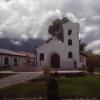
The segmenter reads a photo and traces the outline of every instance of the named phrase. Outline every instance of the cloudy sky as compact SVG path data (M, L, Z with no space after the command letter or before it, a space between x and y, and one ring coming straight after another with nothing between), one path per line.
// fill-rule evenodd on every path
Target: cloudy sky
M82 38L84 42L88 44L87 49L92 49L96 52L100 52L100 0L0 0L0 38L7 37L12 38L16 38L20 40L23 39L27 40L27 39L31 37L36 38L48 39L48 34L47 29L48 31L48 27L52 22L53 20L59 17L60 18L64 16L67 16L71 21L80 23L80 38ZM19 43L17 40L15 44L17 44Z

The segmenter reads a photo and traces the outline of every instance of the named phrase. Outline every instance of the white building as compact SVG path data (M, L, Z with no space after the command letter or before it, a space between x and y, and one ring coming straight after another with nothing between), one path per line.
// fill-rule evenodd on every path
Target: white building
M63 34L64 42L58 41L58 39L51 39L49 40L45 43L37 48L37 66L40 70L41 69L46 66L49 66L55 69L63 70L70 69L81 68L83 65L86 66L86 60L84 56L82 54L80 57L79 44L79 33L80 27L78 23L74 23L70 21L67 21L67 22L63 24L63 30L64 30ZM84 57L84 60L82 60L82 57Z
M15 66L19 66L21 64L25 62L25 55L21 53L15 52L10 50L4 49L0 49L0 66L9 67Z
M23 66L21 65L26 65L30 63L32 64L31 61L32 63L34 59L33 54L26 52L20 52L22 51L18 52L17 52L5 49L0 49L0 68L5 69L11 69L17 71L15 70L19 71L17 70L22 71L23 71L24 68L20 68ZM28 67L27 68L28 70Z

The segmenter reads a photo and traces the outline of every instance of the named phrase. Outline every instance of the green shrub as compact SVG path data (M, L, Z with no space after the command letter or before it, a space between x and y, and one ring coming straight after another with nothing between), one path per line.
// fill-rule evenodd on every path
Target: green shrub
M46 65L43 69L43 73L46 78L49 78L53 71L52 68L51 68L47 66Z
M95 66L89 66L87 69L90 74L94 74L95 68Z

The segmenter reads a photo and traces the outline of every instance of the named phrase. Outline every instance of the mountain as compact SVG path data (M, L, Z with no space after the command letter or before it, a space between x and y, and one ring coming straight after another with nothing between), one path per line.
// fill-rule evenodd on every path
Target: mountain
M19 45L13 44L15 43L11 41L19 41L17 39L4 38L0 38L0 48L8 49L16 51L26 51L31 52L35 49L40 45L44 43L44 40L40 39L36 39L30 38L27 40L21 40L20 42L22 43Z

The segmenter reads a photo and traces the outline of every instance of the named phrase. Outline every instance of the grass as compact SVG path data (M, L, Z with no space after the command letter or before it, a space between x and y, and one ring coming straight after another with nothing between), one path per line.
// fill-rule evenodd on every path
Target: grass
M59 94L63 97L67 96L72 97L77 97L75 96L80 97L86 97L97 96L97 98L100 94L99 95L100 91L100 78L98 77L79 77L81 78L78 77L76 78L66 78L68 79L64 78L61 78L59 81L59 87L60 85L59 91L60 89Z
M6 77L16 74L14 73L0 73L0 79Z
M1 89L0 92L0 96L4 96L5 98L5 96L10 97L8 96L13 97L17 97L15 96L21 97L25 97L38 96L44 96L46 93L46 82L45 81L41 81L41 83L39 80L38 82L34 82L30 83L30 82L26 84L22 84L15 86L13 86L9 88L5 89Z
M75 77L71 77L65 78L67 77L61 77L58 79L57 79L59 87L59 96L64 97L89 97L94 96L99 97L100 95L100 77L94 76L90 76L88 77L79 77L73 78ZM30 82L26 84L22 84L15 86L9 87L11 88L1 89L0 92L0 96L7 97L29 97L33 96L31 97L38 96L46 96L46 81L36 81L34 82Z

